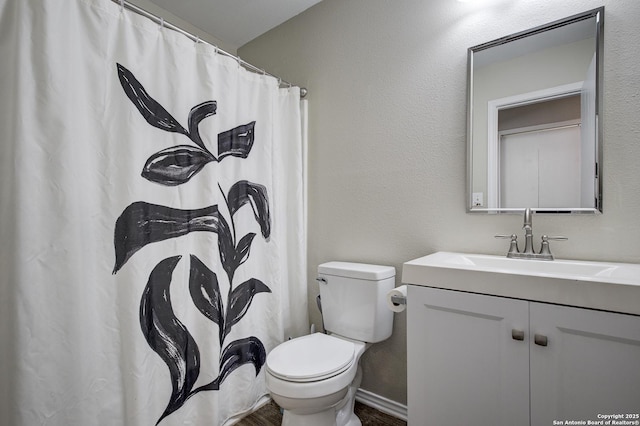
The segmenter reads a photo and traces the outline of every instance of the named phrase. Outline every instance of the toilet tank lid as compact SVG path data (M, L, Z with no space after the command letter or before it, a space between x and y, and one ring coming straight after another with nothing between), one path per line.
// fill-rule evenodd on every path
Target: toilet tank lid
M333 261L331 262L323 263L318 266L318 273L321 274L338 276L342 277L369 280L381 280L393 277L395 276L395 268L390 266L375 265L369 264Z

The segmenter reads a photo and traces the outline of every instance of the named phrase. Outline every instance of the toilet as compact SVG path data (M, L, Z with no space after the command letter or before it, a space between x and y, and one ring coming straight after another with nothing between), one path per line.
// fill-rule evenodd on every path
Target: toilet
M387 307L385 295L395 287L395 267L342 262L328 262L318 266L318 275L325 333L315 333L289 340L279 345L268 354L266 362L266 385L273 399L283 410L282 426L360 426L361 422L354 413L355 395L362 378L362 370L359 366L360 357L374 343L385 340L391 335L393 323L393 312Z

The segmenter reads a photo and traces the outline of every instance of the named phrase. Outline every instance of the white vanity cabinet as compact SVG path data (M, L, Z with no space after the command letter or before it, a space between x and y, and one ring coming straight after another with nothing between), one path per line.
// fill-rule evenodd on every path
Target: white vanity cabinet
M552 425L554 420L602 420L597 414L620 414L630 416L627 420L640 422L640 340L640 316L622 314L532 302L529 307L530 323L530 351L531 425ZM547 347L535 343L535 335L546 337Z
M528 346L525 341L512 340L511 329L523 331L526 339L529 319L527 301L507 299L409 285L407 295L408 388L408 424L413 426L476 425L508 426L529 424L529 365Z
M600 421L598 414L640 414L640 316L621 314L535 302L525 300L410 285L407 294L408 388L408 426L479 425L512 425L551 426L556 421Z

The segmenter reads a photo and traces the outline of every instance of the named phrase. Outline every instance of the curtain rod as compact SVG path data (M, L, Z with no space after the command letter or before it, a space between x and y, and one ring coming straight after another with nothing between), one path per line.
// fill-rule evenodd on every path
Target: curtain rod
M164 20L164 18L157 16L125 0L110 0L113 2L119 4L122 8L126 8L159 24L164 27L168 28L185 36L197 43L203 43L213 47L216 52L233 59L239 63L242 66L250 71L276 78L278 81L279 85L285 85L291 87L295 85L267 72L263 69L257 67L245 61L238 56L232 54L204 40L199 37L188 32ZM304 98L308 92L306 88L300 88L300 97Z

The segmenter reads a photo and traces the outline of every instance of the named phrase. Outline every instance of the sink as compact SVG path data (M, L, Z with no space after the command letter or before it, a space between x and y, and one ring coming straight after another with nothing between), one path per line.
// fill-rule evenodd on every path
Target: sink
M497 272L520 274L532 274L553 277L587 280L608 277L614 279L619 277L622 281L626 278L635 279L636 283L640 285L640 265L602 262L576 261L566 260L544 261L516 259L497 256L443 252L439 252L429 257L429 262L442 267L458 267Z
M640 264L568 260L559 260L549 261L507 258L502 256L448 252L439 252L404 263L402 277L403 283L518 298L537 301L629 313L640 315Z

